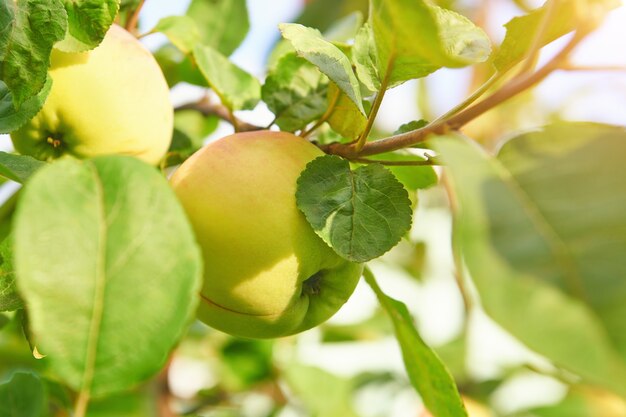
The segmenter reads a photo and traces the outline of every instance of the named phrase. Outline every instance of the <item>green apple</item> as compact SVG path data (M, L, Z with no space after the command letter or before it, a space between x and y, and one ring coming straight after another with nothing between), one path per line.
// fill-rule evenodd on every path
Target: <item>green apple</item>
M282 132L259 131L231 135L211 143L193 155L172 176L171 183L190 219L203 253L205 269L199 318L211 326L233 335L254 338L270 338L294 334L316 326L331 317L350 297L361 275L363 265L350 262L340 257L316 234L296 205L295 197L297 178L310 161L323 154L318 148L303 138Z
M117 25L113 25L100 45L92 51L81 53L66 53L53 49L49 74L53 82L51 91L42 109L30 122L11 134L16 151L43 160L50 160L67 154L82 158L105 154L117 154L132 155L152 164L157 164L168 150L173 132L173 109L169 96L169 89L160 68L150 52L132 35Z

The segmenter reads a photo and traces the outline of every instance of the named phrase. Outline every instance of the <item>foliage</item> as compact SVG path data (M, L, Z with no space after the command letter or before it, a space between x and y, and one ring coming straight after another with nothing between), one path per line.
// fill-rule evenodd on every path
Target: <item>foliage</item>
M236 415L275 416L287 410L299 415L334 416L390 415L391 410L362 410L355 399L410 389L432 417L476 416L519 368L504 370L491 381L479 381L468 372L466 359L470 317L480 309L544 362L531 368L558 380L569 390L560 402L507 414L513 416L623 416L626 412L626 187L626 127L581 121L554 121L525 132L515 128L488 138L459 130L493 109L486 124L517 115L502 103L529 90L559 69L572 70L571 53L619 3L613 0L550 0L533 11L521 0L510 4L526 10L505 24L506 35L500 45L493 45L485 30L465 15L461 2L414 0L312 0L295 23L281 23L265 74L250 74L229 58L249 34L250 24L245 0L192 0L185 15L164 17L141 35L136 26L145 2L137 0L0 0L0 134L14 132L39 114L55 82L48 72L52 48L77 56L98 46L112 24L120 24L140 39L160 32L168 41L153 53L170 87L188 83L202 90L205 97L176 107L171 146L157 169L130 156L110 155L83 160L65 158L49 163L11 152L0 152L0 175L8 198L0 208L0 416L109 416ZM305 336L266 341L235 338L194 322L204 268L193 228L165 176L199 150L223 121L239 132L273 129L291 132L310 140L326 153L310 162L297 180L295 211L340 258L366 264L364 276L380 305L375 314L356 324L325 323ZM410 80L422 80L440 69L470 67L478 90L435 121L413 120L385 133L375 122L387 91ZM448 345L433 348L419 322L413 322L420 303L387 290L387 276L372 273L382 266L409 278L412 285L425 285L429 278L454 271L457 296L465 302L460 336ZM379 371L342 376L317 366L315 351L306 359L298 351L301 341L316 335L327 345L348 347L394 339L405 368L400 375ZM204 369L211 378L186 397L177 392L171 376L182 369ZM452 218L452 243L441 258L450 263L438 266L431 243L450 232L436 218ZM269 126L258 126L241 119L262 102L275 117ZM570 34L547 60L537 60L542 48ZM24 188L10 195L9 183L17 182ZM241 164L232 170L259 169Z

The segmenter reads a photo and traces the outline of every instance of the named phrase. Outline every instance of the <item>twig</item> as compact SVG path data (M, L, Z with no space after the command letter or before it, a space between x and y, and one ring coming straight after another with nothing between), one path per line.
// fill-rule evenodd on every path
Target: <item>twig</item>
M351 158L366 156L387 152L409 147L423 141L431 134L444 134L451 130L457 130L469 122L491 109L533 86L543 80L554 71L560 69L561 64L586 35L588 33L578 31L564 48L546 64L535 72L521 75L512 79L501 88L473 106L467 108L446 120L431 123L423 128L371 142L366 143L361 152L354 152L353 148L348 145L340 143L332 143L321 147L325 152Z
M196 102L189 103L176 107L174 111L191 110L197 111L206 116L213 115L223 120L227 121L236 126L236 131L242 132L262 130L265 128L237 119L226 106L211 102L208 98L204 97Z
M138 24L139 16L141 10L145 2L145 0L141 0L136 9L135 9L130 17L126 23L125 27L128 32L133 33L136 29Z
M382 165L389 166L427 166L442 165L442 163L433 157L429 157L425 160L419 160L411 161L407 160L403 161L376 160L376 159L361 158L357 157L349 160L353 162L368 164L373 163L378 163Z

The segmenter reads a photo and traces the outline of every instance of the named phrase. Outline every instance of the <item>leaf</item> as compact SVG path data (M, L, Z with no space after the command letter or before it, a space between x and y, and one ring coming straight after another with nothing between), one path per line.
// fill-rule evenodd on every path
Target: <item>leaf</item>
M28 307L31 329L37 346L54 373L71 388L94 397L125 390L152 375L162 367L170 351L180 338L195 313L202 272L200 255L190 225L166 180L154 168L131 157L107 156L85 161L63 159L48 165L31 178L23 190L14 220L14 261L18 278L18 288ZM55 213L49 216L40 213Z
M328 107L333 106L333 109L327 121L332 128L334 130L342 136L349 139L356 139L364 131L367 124L367 118L347 96L339 90L335 83L331 82L328 88Z
M203 45L211 47L218 51L225 56L231 55L244 39L249 31L249 20L245 0L192 0L186 15L194 20L200 33L200 41Z
M343 378L315 367L297 364L291 364L283 370L287 383L296 396L302 401L309 415L319 417L357 417L356 413L353 409L351 400L353 388L352 383L349 379Z
M54 45L57 49L66 52L81 52L93 49L101 43L110 27L112 25L120 7L120 0L62 0L67 13L67 34L63 40Z
M260 99L261 91L261 86L257 79L228 60L228 58L221 54L213 48L205 46L197 46L194 50L194 55L201 72L205 77L210 86L220 98L223 104L232 111L237 110L250 110L254 108Z
M296 195L297 205L318 235L340 255L349 261L365 262L381 255L393 247L409 229L411 224L411 204L406 191L393 175L381 165L375 164L367 165L351 171L348 161L336 156L327 155L317 158L309 163L299 178Z
M39 169L48 164L47 163L26 155L17 155L4 152L0 152L0 175L12 180L23 184L33 174Z
M626 185L625 147L626 133L622 128L580 123L576 124L556 124L539 131L515 138L503 147L498 159L491 158L477 147L457 137L442 137L432 142L448 167L459 208L455 216L455 237L487 313L526 345L566 369L581 376L590 383L602 385L626 396L626 296L626 271L622 256L626 249Z
M2 0L0 6L0 78L11 92L13 105L17 110L26 102L38 94L44 87L46 83L51 51L54 44L65 36L67 24L67 15L60 0Z
M11 237L6 237L0 244L0 311L14 311L23 307L23 303L17 291L12 257Z
M293 52L283 56L268 75L262 88L262 96L263 100L276 117L275 123L283 130L292 132L304 128L308 123L321 117L327 108L326 98L328 85L328 80L317 68L302 58L297 57Z
M365 111L362 105L358 79L354 75L350 61L346 55L333 44L323 39L322 35L318 30L310 28L297 24L280 24L279 27L284 38L289 40L299 55L319 68L321 72L328 76L352 101L361 113L365 115Z
M181 82L185 82L194 85L205 87L209 87L209 85L197 66L192 61L189 56L185 54L175 46L170 44L165 44L154 53L155 58L159 64L169 86L172 87Z
M172 43L181 51L186 54L190 53L199 41L200 35L196 22L188 16L167 16L169 17L162 18L151 31L151 33L160 32L166 35Z
M393 322L396 336L401 349L405 367L412 385L419 394L425 405L434 417L466 417L467 413L453 378L435 352L424 342L413 324L413 320L405 304L386 295L379 286L371 271L367 267L364 271L364 278L376 295L381 305L385 310Z
M369 22L372 28L378 51L378 70L381 78L387 77L389 88L408 80L423 77L442 67L459 67L474 63L486 61L491 51L489 39L483 31L464 17L452 11L443 9L423 0L372 0L370 18Z
M394 131L393 135L397 135L420 129L426 126L429 122L423 119L419 119L421 120L415 120L408 123L403 124L395 131Z
M366 23L357 33L353 48L352 60L359 80L367 89L371 93L377 92L381 87L381 82L380 75L378 71L378 56L375 41L371 27Z
M547 9L545 5L526 15L513 18L505 26L507 31L505 38L493 59L494 66L500 71L506 71L523 59L533 44L535 35L542 23ZM620 1L612 0L584 0L578 1L574 4L568 0L552 0L555 4L545 33L539 45L543 46L578 28L589 21L589 16L600 17L618 5Z
M10 380L0 385L0 417L40 417L44 414L45 400L45 393L43 384L39 377L32 373L28 372L17 372L12 375Z
M5 83L0 80L0 134L4 134L9 133L18 129L36 115L41 109L50 91L52 84L51 78L48 78L44 86L39 93L25 101L18 110L14 107L12 95Z
M563 400L558 404L554 404L541 407L532 410L530 415L534 417L559 417L563 416L574 417L621 417L626 415L626 400L618 397L609 392L587 386L574 386Z

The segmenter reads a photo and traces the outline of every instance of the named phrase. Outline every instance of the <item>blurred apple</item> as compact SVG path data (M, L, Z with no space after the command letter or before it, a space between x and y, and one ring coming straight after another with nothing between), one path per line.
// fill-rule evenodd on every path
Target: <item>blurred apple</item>
M204 256L205 274L199 318L211 326L233 335L254 338L270 338L294 334L313 327L330 318L352 294L362 272L362 265L350 262L340 257L318 237L296 206L295 195L297 178L310 161L323 154L319 149L301 137L282 132L259 131L235 134L213 142L189 158L173 175L171 182L191 221Z
M18 152L43 160L50 160L67 154L82 158L105 154L121 154L134 156L152 164L157 164L169 149L173 130L173 109L169 97L169 89L160 68L150 52L133 36L117 25L113 25L100 45L92 51L81 53L65 53L55 49L52 53L49 74L53 82L51 91L41 111L30 121L10 136Z

